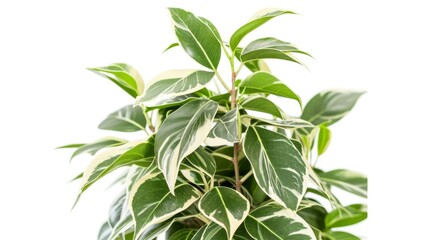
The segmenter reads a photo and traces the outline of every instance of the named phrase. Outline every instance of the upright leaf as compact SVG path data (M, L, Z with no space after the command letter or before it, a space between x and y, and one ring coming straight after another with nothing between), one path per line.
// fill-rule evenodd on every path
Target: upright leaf
M366 219L367 217L367 206L362 204L355 204L344 207L338 208L332 211L326 216L325 221L327 228L331 228L347 226L355 224L360 222Z
M287 86L281 81L273 75L267 72L256 72L251 75L241 82L240 87L241 92L246 93L267 93L295 100L301 105L301 101L300 97L296 94Z
M334 170L329 172L319 173L320 178L325 182L330 185L337 187L344 190L362 197L367 197L367 177L359 173L352 171L343 169Z
M213 101L205 99L199 99L187 103L169 115L160 127L155 138L155 150L157 154L157 158L158 166L164 175L171 191L173 192L179 169L180 164L183 159L198 148L203 142L209 133L212 126L214 117L217 111L218 104Z
M261 112L273 115L274 116L281 119L285 116L285 114L281 108L271 101L265 97L263 96L258 95L254 95L247 98L240 103L239 106L247 110L249 110Z
M206 193L201 199L198 206L202 214L203 214L208 218L224 228L227 233L228 239L232 239L235 232L244 220L249 212L250 204L246 198L242 195L233 189L225 187L215 187Z
M146 119L144 115L142 107L133 107L133 105L128 105L108 115L108 116L104 121L99 124L98 128L105 130L110 130L124 132L133 132L137 131L144 130L146 126Z
M249 22L244 25L234 32L230 39L230 46L233 51L237 48L242 39L249 33L265 23L275 17L285 14L294 14L293 12L280 9L265 9L258 12L251 18Z
M329 146L331 138L331 132L329 128L323 125L322 124L319 128L318 141L317 140L318 145L317 150L319 156L323 154L327 149Z
M213 30L212 26L207 25L207 23L191 13L182 9L176 8L169 8L172 19L173 19L175 32L180 43L180 44L188 54L190 56L196 61L206 67L215 70L218 66L221 55L221 46Z
M324 123L328 126L336 122L345 116L352 109L359 98L364 92L351 91L347 91L329 90L320 93L313 97L306 105L303 111L301 118L308 121L313 123L315 125L319 125Z
M90 70L110 80L120 87L134 98L141 94L144 89L144 83L142 78L138 72L131 66L123 63L116 63L105 67L87 68Z
M227 113L219 119L216 124L211 130L205 142L207 145L212 146L230 145L239 141L238 136L239 138L239 115L238 108L234 108Z
M248 128L243 144L245 154L251 163L254 175L257 182L263 191L275 201L285 207L296 210L306 190L308 179L307 167L301 155L290 140L284 135L259 127L252 126Z
M298 215L293 211L289 209L286 209L281 206L273 204L269 204L258 208L252 211L246 219L245 222L245 226L249 234L255 239L262 240L266 239L271 240L277 239L281 240L285 239L308 240L317 240L310 226Z
M203 88L214 76L214 72L210 72L197 70L171 70L160 74L157 76L149 86L142 96L137 99L137 104L141 104L143 103L164 95L171 97L184 95L195 92Z
M172 195L161 173L155 173L157 172L146 175L136 182L130 193L129 201L130 207L135 224L135 240L142 235L145 230L155 224L160 223L172 217L176 214L183 211L196 201L200 196L199 191L186 183L181 183L174 187L175 196Z
M292 44L288 42L284 42L275 38L261 38L263 39L258 39L250 43L243 50L240 57L241 61L245 63L246 62L253 61L261 59L278 59L285 60L297 63L303 65L293 54L294 53L305 54L303 55L312 56L307 53L300 50Z

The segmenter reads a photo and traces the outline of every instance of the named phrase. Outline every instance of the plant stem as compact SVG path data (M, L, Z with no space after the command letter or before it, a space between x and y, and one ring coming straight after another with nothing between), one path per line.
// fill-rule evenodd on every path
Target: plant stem
M223 86L228 92L231 91L228 86L220 75L218 71L216 70L215 69L215 74L216 76Z
M253 170L249 171L246 175L241 178L241 183L244 183L249 177L253 175L253 171L251 171Z
M236 190L239 192L241 192L241 184L239 172L238 157L239 147L239 143L237 142L238 143L234 143L233 155L233 159L232 159L234 167L235 176ZM235 70L232 74L231 83L231 109L237 108L236 107L236 93L235 82L236 78L236 74Z

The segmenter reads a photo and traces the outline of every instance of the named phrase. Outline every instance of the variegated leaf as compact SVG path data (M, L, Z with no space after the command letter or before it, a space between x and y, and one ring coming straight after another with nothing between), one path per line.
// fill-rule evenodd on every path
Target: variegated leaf
M172 219L165 221L152 225L143 232L140 236L138 240L151 240L155 239L159 236L166 232L166 231L170 229L173 224L173 223L178 222L194 217L195 216L187 216L183 214L178 214L177 216ZM171 240L171 237L167 239Z
M135 238L140 237L144 232L147 229L155 224L160 223L172 217L178 213L183 211L196 201L197 201L200 196L200 192L198 190L186 183L181 183L174 187L175 195L172 195L161 173L152 172L154 173L146 175L136 182L130 193L129 202L131 211L135 224Z
M191 240L197 231L198 230L192 229L180 229L169 237L168 240Z
M303 65L292 53L297 53L304 54L310 56L309 54L300 50L290 43L279 40L275 38L261 38L263 39L258 39L248 44L243 50L240 57L242 62L246 62L261 59L280 59L289 61L297 63Z
M300 97L296 94L287 86L275 76L267 72L256 72L249 76L241 82L239 87L241 92L246 93L267 93L295 100L301 105L301 101Z
M138 98L136 103L139 104L149 101L161 96L166 96L171 97L184 95L195 92L203 88L214 76L214 72L210 72L197 70L172 70L159 74L147 88L143 95Z
M286 209L281 206L274 204L270 204L258 208L252 211L246 219L245 221L245 225L248 232L254 239L262 240L266 239L271 240L277 239L282 240L286 239L313 240L317 240L310 226L295 212L289 209Z
M138 140L116 147L111 148L97 155L95 158L87 168L83 174L81 192L83 192L90 186L99 179L107 174L120 167L133 165L134 164L145 167L149 166L153 161L155 155L154 152L154 137L152 136L145 140Z
M290 140L284 135L259 127L252 126L248 128L243 144L245 154L251 163L254 175L257 182L263 191L275 201L285 207L296 210L306 190L308 181L308 174L306 165L301 155Z
M254 95L255 96L250 96L240 103L239 106L247 110L257 111L260 112L267 113L281 119L285 116L285 114L281 108L265 97L264 96Z
M196 61L206 67L215 70L218 66L221 55L221 46L213 29L214 26L209 26L206 21L205 21L191 13L182 9L176 8L169 8L174 25L175 32L180 44L188 54L190 56Z
M293 12L280 9L270 8L268 9L264 9L258 12L251 18L249 22L244 25L234 32L230 39L230 46L233 51L237 48L242 39L249 33L265 23L275 17L285 14L294 14Z
M193 94L186 94L188 95L184 95L173 97L168 99L164 99L160 101L153 104L151 104L145 105L147 111L150 111L158 109L158 110L163 109L175 107L179 107L185 104L186 103L197 99L197 96Z
M139 106L133 107L133 105L128 105L110 114L104 121L99 124L98 128L105 130L109 130L125 132L133 132L137 131L144 130L146 126L146 119L143 112L144 110Z
M110 208L108 220L108 224L109 224L111 228L114 228L120 220L125 212L126 212L126 205L125 203L127 198L125 191L119 195L113 202L113 203Z
M362 197L367 197L367 189L368 181L366 176L360 173L348 170L343 169L334 170L329 172L325 172L319 173L320 179L328 184L339 188L344 190Z
M319 125L324 123L328 126L336 122L345 116L354 106L357 101L364 92L351 91L333 90L322 92L313 97L306 105L303 111L301 118L308 121L313 123L315 125Z
M216 102L205 99L199 99L188 103L187 103L169 115L160 127L155 138L155 150L157 154L157 161L159 169L161 170L165 177L168 185L173 194L174 187L178 173L180 164L183 159L194 151L201 145L209 133L212 126L214 117L217 111L218 105Z
M110 233L106 239L111 240L116 240L120 235L124 233L133 227L133 219L130 213L128 213L128 214L122 217L116 224L113 228Z
M227 233L228 239L232 239L235 232L244 220L249 212L250 208L250 204L246 198L241 194L233 189L225 187L215 187L206 193L201 199L198 206L202 214L203 214L208 218L224 228Z
M238 108L234 108L219 119L216 124L211 130L205 142L207 145L212 146L230 145L239 141L238 137L240 133L239 132L239 115Z
M59 147L58 148L58 149L67 148L77 148L73 154L72 155L70 160L81 154L86 153L93 155L99 151L100 150L104 148L117 146L125 144L127 142L126 140L114 137L106 137L99 139L91 143L83 144L72 144Z
M142 78L138 72L131 66L123 63L115 63L105 67L89 68L88 69L110 80L116 84L129 94L134 98L138 96L143 92L144 88L144 83Z
M212 222L207 225L204 226L198 230L191 240L226 240L227 238L227 234L225 230L220 226L214 222Z
M186 157L186 158L191 165L211 178L213 178L214 175L216 171L216 164L215 160L212 155L211 155L204 149L205 148L199 147L192 153Z
M268 125L286 129L307 128L311 128L315 127L311 123L301 119L297 118L291 118L289 117L283 120L279 119L267 119L265 118L248 115L244 115L243 118L249 118L255 120L257 125Z

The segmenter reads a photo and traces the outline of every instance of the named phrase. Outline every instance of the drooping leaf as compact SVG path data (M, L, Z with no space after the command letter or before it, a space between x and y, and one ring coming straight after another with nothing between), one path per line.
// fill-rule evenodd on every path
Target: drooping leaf
M110 130L124 132L133 132L137 131L144 130L146 126L146 119L143 112L142 108L138 106L133 108L133 105L128 105L108 115L108 116L104 121L99 124L98 128L105 130Z
M261 59L257 59L259 60L255 60L244 62L244 65L252 72L263 71L267 72L271 72L270 68L269 67L265 61ZM243 49L238 47L235 51L235 56L241 63L241 54Z
M174 187L175 195L172 195L166 182L161 173L154 172L144 176L136 182L130 193L129 201L130 207L135 224L135 238L141 237L145 230L155 224L160 223L172 217L178 213L183 211L196 201L197 201L200 196L200 192L196 189L186 183L181 183Z
M214 76L214 72L210 72L197 70L171 70L160 74L154 78L152 82L147 88L143 95L138 98L136 103L139 104L152 100L163 95L171 97L184 95L192 93L197 91L203 88Z
M286 42L273 38L261 38L263 39L258 39L250 43L243 50L240 57L241 61L244 62L253 61L261 59L278 59L285 60L297 63L304 66L292 53L297 53L304 54L308 56L312 56L307 53L300 50L290 43Z
M167 117L157 132L155 139L155 150L157 154L157 158L158 166L164 175L171 191L173 191L179 169L180 164L183 159L198 148L203 142L209 133L211 129L214 117L217 111L218 104L213 101L205 99L197 99L182 106Z
M340 231L336 231L334 232L330 232L324 233L325 239L330 240L360 240L360 238L352 234L345 232Z
M265 23L275 17L285 14L294 14L294 12L284 10L280 9L263 9L255 14L250 20L249 22L244 25L234 32L230 39L230 46L233 52L236 48L237 48L242 39L249 33Z
M179 107L185 104L186 103L197 99L197 96L193 94L186 94L188 95L184 95L173 97L168 99L164 99L154 104L148 105L145 106L147 111L158 110L176 107Z
M318 145L317 149L319 157L321 155L326 151L329 146L331 138L331 132L329 128L323 125L322 124L319 128L318 141L317 140Z
M112 230L108 222L105 222L101 227L98 234L97 240L107 240L109 236L110 235Z
M220 226L214 222L210 222L210 223L200 228L191 240L209 240L207 239L214 240L224 240L228 239L227 236L226 231Z
M255 96L251 96L247 98L239 104L239 106L247 110L249 110L261 112L270 114L281 119L285 116L285 115L282 109L274 103L265 97L256 95Z
M290 140L284 135L260 127L250 126L243 141L244 152L251 164L255 178L262 190L275 201L285 207L296 210L306 190L308 179L308 174L306 165L301 155Z
M82 182L81 192L83 192L95 182L102 177L116 169L125 166L130 166L134 164L144 167L148 167L153 161L154 155L154 137L152 136L145 140L139 140L133 141L121 146L111 148L97 155L85 171L83 175Z
M350 91L328 90L320 93L313 97L306 105L303 111L301 118L308 121L313 123L315 125L319 125L324 123L328 126L336 122L345 116L352 109L359 98L365 92Z
M126 140L114 137L105 137L100 139L99 139L91 143L85 144L74 144L58 147L58 149L65 148L77 148L70 158L70 160L83 153L88 153L92 155L93 155L103 148L118 146L125 144L127 142Z
M250 115L246 115L242 117L245 118L250 118L255 121L257 125L268 125L286 129L307 128L313 128L314 126L310 123L304 120L297 118L292 118L288 117L283 120L277 119L268 119L260 117L258 117Z
M108 220L108 224L109 224L111 228L114 228L120 221L124 212L124 204L126 203L126 199L127 200L125 191L119 195L113 202L113 203L110 208Z
M110 80L116 84L120 87L130 95L135 98L143 92L144 88L144 83L142 78L138 72L131 66L123 63L116 63L105 67L89 68L88 69Z
M212 155L211 155L201 147L199 147L192 153L186 157L186 158L191 165L205 174L211 178L213 178L214 175L216 171L216 164L215 160Z
M191 240L194 235L198 231L194 229L181 229L176 232L171 236L170 236L169 240Z
M362 174L352 171L343 169L334 170L329 172L319 173L320 179L330 185L337 187L344 190L362 197L367 197L367 177Z
M219 119L216 124L211 130L205 142L207 145L212 146L230 145L239 141L238 137L240 129L239 128L239 115L238 108L234 108Z
M325 223L327 228L331 228L347 226L355 224L360 222L366 219L367 217L367 209L366 205L360 204L354 204L344 207L338 208L334 210L329 213L328 214L325 219Z
M316 238L311 228L301 217L291 210L275 204L269 204L258 208L252 211L246 219L245 224L248 233L255 239L262 240L266 239L272 240L277 239L282 240L286 239L307 240L315 240Z
M295 100L301 105L301 100L299 96L295 94L292 90L276 77L268 72L256 72L249 76L241 82L240 87L241 92L246 93L267 93Z
M163 52L164 53L171 49L181 45L178 44L180 43L173 43L169 45Z
M224 228L227 233L228 239L231 239L235 232L244 220L249 212L250 208L250 204L244 196L233 189L225 187L216 187L205 193L205 194L201 199L198 206L202 214L203 214L208 218Z
M176 8L169 8L170 13L173 20L175 32L180 44L188 54L190 56L196 61L206 67L215 70L218 66L221 55L221 47L212 27L198 17L191 13L182 9Z
M122 217L116 224L111 231L110 236L109 234L107 239L110 240L115 240L123 233L124 233L131 228L132 228L133 224L133 219L130 213L128 213L128 214Z

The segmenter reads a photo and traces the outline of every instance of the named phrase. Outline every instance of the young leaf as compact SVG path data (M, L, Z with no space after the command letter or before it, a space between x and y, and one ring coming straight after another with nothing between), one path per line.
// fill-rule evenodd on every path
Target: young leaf
M190 12L177 8L169 8L170 13L173 20L176 34L180 44L188 54L190 56L196 61L202 65L213 70L217 69L221 55L221 46L215 34L210 26L209 26L202 20Z
M144 115L142 107L133 107L133 105L128 105L110 114L104 121L99 124L98 128L105 130L110 130L124 132L133 132L137 131L144 130L146 126L146 119Z
M239 133L239 124L238 120L239 116L238 108L234 108L219 119L219 120L216 124L211 130L205 142L207 145L212 146L230 145L239 141L238 137Z
M284 10L280 9L265 9L258 12L251 18L249 22L244 25L234 32L230 39L230 46L233 52L237 48L242 39L249 33L265 23L275 17L285 14L294 14L294 12Z
M176 214L183 211L196 201L200 196L200 192L196 189L186 183L181 183L174 187L175 196L172 195L161 173L155 173L157 172L146 175L136 182L130 193L129 202L132 214L135 224L135 239L137 239L143 234L146 229L155 224L160 223L172 217Z
M243 142L244 152L251 164L255 178L262 190L275 201L285 207L296 210L306 190L308 179L308 174L306 165L301 155L290 140L284 135L259 127L250 126L247 131Z
M300 97L296 94L287 86L277 78L273 75L267 72L256 72L251 75L241 82L240 87L241 92L246 93L267 93L295 100L301 105L301 101Z
M244 220L249 212L250 208L250 204L244 196L233 189L225 187L215 187L206 193L201 199L198 206L202 214L203 214L208 218L224 228L227 233L228 239L231 239L235 232Z
M337 231L339 232L331 232L323 233L324 237L328 240L360 240L360 238L352 234L345 232Z
M246 219L245 224L247 231L254 239L263 240L268 239L266 240L280 239L278 240L288 239L311 240L317 240L310 226L298 215L290 209L286 209L281 206L273 204L269 204L258 208L252 211Z
M367 209L366 205L360 204L355 204L345 207L338 208L328 213L328 214L325 219L325 223L327 228L331 228L347 226L355 224L360 222L366 219L367 217Z
M325 182L330 185L335 186L339 188L344 190L362 197L367 197L367 177L359 173L343 169L339 169L328 172L323 173L319 173L320 178Z
M191 240L224 240L228 239L227 236L226 231L220 226L214 222L210 222L210 223L204 226L198 230Z
M143 92L144 88L144 83L142 78L138 72L131 66L123 63L116 63L105 67L89 68L88 69L110 80L116 84L133 97L135 98Z
M163 52L164 53L171 49L175 47L180 46L179 43L173 43L169 45Z
M310 56L309 54L298 49L290 43L279 40L275 38L261 38L263 39L258 39L250 43L243 50L240 57L241 61L244 62L252 61L262 59L278 59L290 61L303 65L301 62L294 57L293 53L297 53L304 54Z
M318 139L317 144L318 142L318 148L317 148L319 156L323 154L327 149L329 146L331 138L331 132L329 128L323 125L321 125L320 127L319 125L319 130Z
M301 118L310 122L315 125L319 125L325 122L327 126L331 125L339 120L345 116L352 109L359 98L365 92L349 91L345 91L331 90L329 91L325 91L320 93L315 96L308 102L303 111Z
M270 114L278 118L282 119L285 115L285 114L281 108L271 101L265 97L257 95L253 95L255 96L250 96L244 100L239 104L239 106L247 110L249 110L261 112Z
M120 167L133 165L134 164L145 167L149 166L152 162L154 157L154 140L153 135L146 140L140 140L134 141L118 147L114 147L107 150L97 155L85 171L82 179L82 183L81 192L83 192L95 182L102 177L106 175L116 169Z
M157 158L158 166L164 175L170 189L173 193L174 186L176 181L181 161L187 156L198 148L203 142L209 133L211 129L214 117L217 111L218 105L217 103L206 99L199 99L188 103L187 103L169 115L160 127L155 138L155 150L157 154Z
M171 70L166 72L162 73L156 77L146 90L143 95L138 98L136 103L139 104L152 100L163 95L166 95L171 97L184 95L195 92L203 88L214 76L214 72L210 72L197 70Z

